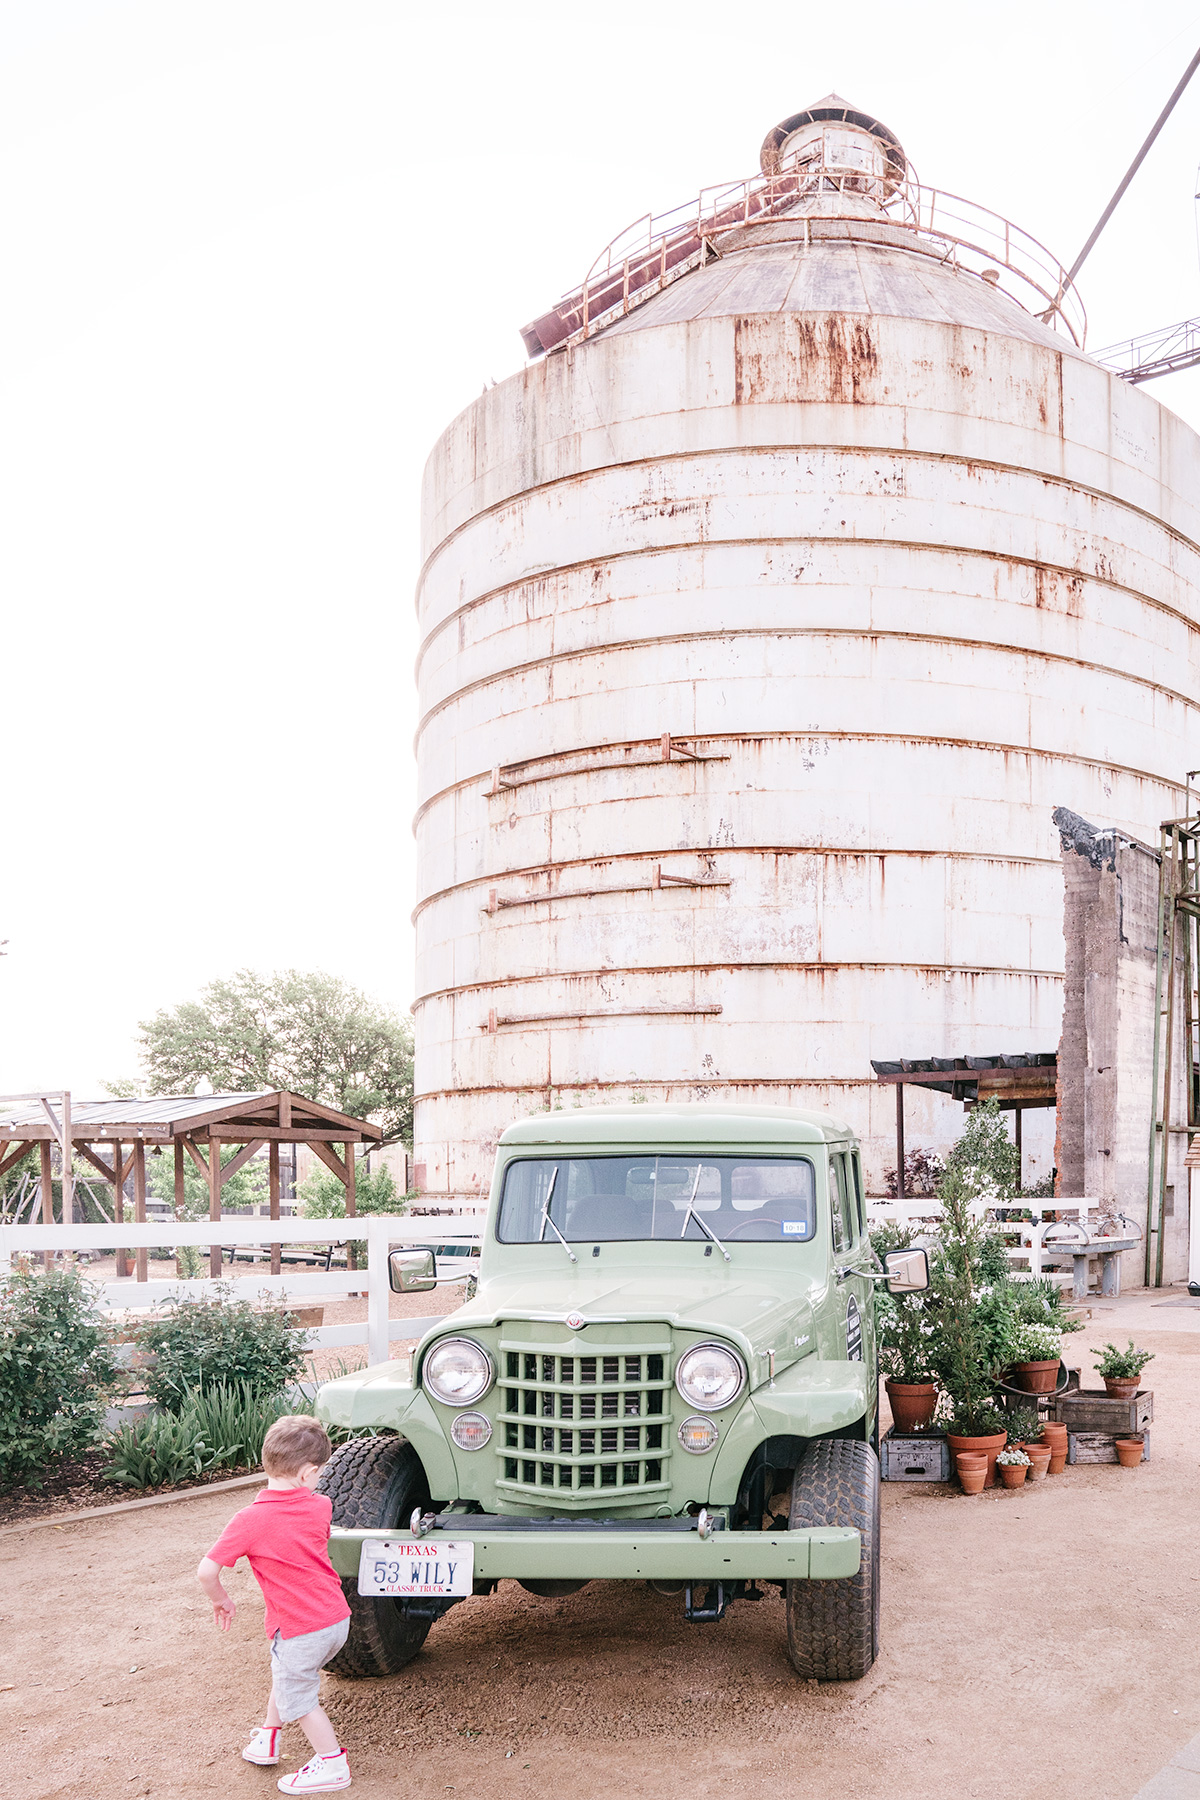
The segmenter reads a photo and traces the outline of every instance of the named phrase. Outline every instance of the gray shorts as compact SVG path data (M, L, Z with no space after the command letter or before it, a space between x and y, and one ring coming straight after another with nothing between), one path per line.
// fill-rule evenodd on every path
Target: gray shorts
M282 1721L288 1724L305 1716L319 1705L320 1675L322 1669L344 1645L348 1636L350 1620L346 1618L329 1627L285 1639L277 1630L271 1642L272 1699Z

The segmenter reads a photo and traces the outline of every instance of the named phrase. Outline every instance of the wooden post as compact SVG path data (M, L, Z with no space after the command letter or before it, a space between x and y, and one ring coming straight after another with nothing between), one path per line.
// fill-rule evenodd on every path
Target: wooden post
M181 1139L176 1139L174 1146L174 1198L176 1222L183 1222L186 1216L185 1159L184 1145ZM183 1279L183 1273L179 1265L179 1248L177 1244L175 1261L176 1265L176 1278Z
M114 1223L121 1224L124 1220L123 1145L118 1141L113 1145L114 1165ZM124 1247L117 1247L115 1263L115 1274L118 1279L126 1279L129 1274L127 1253Z
M271 1220L280 1219L280 1144L278 1139L271 1139L269 1143L269 1206ZM271 1272L274 1276L281 1272L281 1245L277 1242L270 1245L271 1263Z
M209 1137L209 1214L211 1222L219 1222L221 1217L221 1169L219 1140ZM220 1279L222 1275L222 1246L213 1243L210 1247L210 1279Z
M54 1224L53 1212L51 1145L49 1139L42 1139L39 1144L40 1166L41 1213L43 1224ZM53 1266L53 1252L48 1249L43 1252L43 1267L48 1272Z
M356 1179L354 1147L353 1142L346 1142L344 1146L346 1166L346 1218L356 1218ZM356 1241L349 1241L347 1245L347 1270L356 1270L358 1266L358 1247Z
M62 1094L62 1217L64 1224L74 1224L74 1194L72 1149L71 1097L69 1091ZM69 1260L74 1261L73 1254L69 1254Z
M144 1224L146 1219L146 1179L144 1142L139 1138L133 1144L134 1169L134 1215L136 1224ZM136 1278L138 1282L147 1282L148 1251L145 1245L136 1247Z
M1022 1137L1022 1126L1023 1110L1019 1103L1014 1107L1014 1135L1017 1160L1017 1178L1018 1192L1023 1186Z
M904 1083L900 1080L896 1085L896 1132L897 1154L897 1197L903 1200L906 1196L905 1167L904 1093Z

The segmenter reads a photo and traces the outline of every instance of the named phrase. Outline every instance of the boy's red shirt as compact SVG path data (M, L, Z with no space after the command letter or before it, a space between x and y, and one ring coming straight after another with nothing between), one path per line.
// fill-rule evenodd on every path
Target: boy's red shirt
M231 1567L245 1554L265 1599L265 1634L270 1640L278 1630L285 1639L324 1629L350 1616L350 1608L327 1551L332 1509L330 1498L303 1487L292 1489L263 1489L251 1504L235 1514L207 1556L222 1567Z

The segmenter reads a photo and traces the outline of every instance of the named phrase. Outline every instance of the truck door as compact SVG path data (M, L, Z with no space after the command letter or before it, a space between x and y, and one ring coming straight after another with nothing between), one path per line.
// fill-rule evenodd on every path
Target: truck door
M830 1154L831 1189L830 1198L835 1254L839 1267L846 1271L838 1281L844 1336L844 1354L848 1360L863 1360L872 1371L875 1367L876 1349L874 1325L873 1284L869 1276L872 1258L867 1230L860 1168L855 1153L836 1151Z

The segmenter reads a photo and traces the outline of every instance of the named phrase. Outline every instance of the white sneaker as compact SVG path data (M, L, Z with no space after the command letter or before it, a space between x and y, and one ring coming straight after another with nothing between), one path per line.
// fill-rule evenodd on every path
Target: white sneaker
M250 1741L242 1751L243 1759L251 1763L264 1766L276 1765L280 1760L279 1743L280 1728L269 1728L261 1725L253 1731Z
M315 1755L295 1773L281 1778L276 1785L282 1793L301 1795L341 1789L351 1785L347 1751L343 1748L333 1755Z

